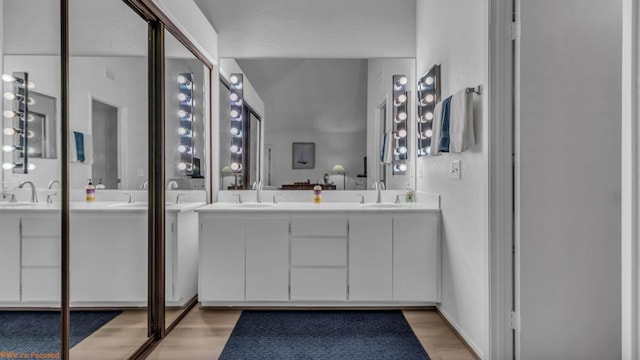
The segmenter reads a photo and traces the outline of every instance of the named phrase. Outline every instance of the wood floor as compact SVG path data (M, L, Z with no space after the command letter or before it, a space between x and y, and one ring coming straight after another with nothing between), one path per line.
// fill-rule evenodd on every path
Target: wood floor
M78 344L70 350L70 360L123 360L129 358L147 339L147 312L145 308L141 310L126 310ZM169 324L183 311L179 309L168 309L166 312L165 323Z
M218 358L240 315L241 310L204 310L197 307L192 310L156 348L148 358L152 360L199 359L213 360ZM474 360L475 358L435 310L404 310L404 314L411 327L432 360Z

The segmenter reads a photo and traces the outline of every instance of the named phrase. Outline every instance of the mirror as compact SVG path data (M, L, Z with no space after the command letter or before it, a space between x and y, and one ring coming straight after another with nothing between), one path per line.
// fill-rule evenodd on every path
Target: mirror
M209 107L210 71L204 64L168 31L165 31L165 178L167 182L165 197L167 202L165 209L165 326L168 328L175 325L177 319L196 302L198 279L197 271L198 261L198 217L193 208L206 203L205 176L208 170L208 153L205 123L209 121L210 111Z
M0 100L3 133L0 137L2 148L2 160L0 198L0 253L3 259L0 264L0 358L61 358L60 308L61 270L60 253L61 243L60 234L61 212L57 204L46 205L46 198L57 201L58 185L45 192L49 180L59 179L61 164L58 156L60 149L59 139L60 79L60 37L59 16L60 2L56 0L3 0L0 5L0 73L8 75L2 77L2 96ZM18 164L28 164L28 172L19 171ZM27 134L14 133L6 129L25 129ZM26 144L27 163L21 147ZM17 79L29 75L26 84ZM9 111L22 113L7 117ZM36 206L31 203L36 200L41 200Z
M404 189L408 186L415 187L414 171L416 158L414 137L415 123L415 60L411 58L365 59L259 59L221 59L220 108L220 175L221 191L237 188L249 189L253 181L263 179L264 189L310 189L317 183L327 190L368 190L376 180L384 180L388 189ZM261 135L250 141L259 144L256 154L251 154L244 168L257 174L253 177L243 172L239 174L229 171L230 160L229 137L230 126L229 79L234 72L244 75L244 101L261 117L259 122L244 122L245 129L251 134ZM408 131L397 132L391 109L394 105L394 75L406 75L407 100L406 111ZM405 137L407 171L401 174L393 171L394 153L385 159L382 151L386 134L389 141L386 148L393 148L398 137Z
M148 218L147 191L139 188L148 178L148 103L148 23L122 1L84 0L69 0L69 156L68 160L71 208L69 216L70 256L69 264L71 323L71 329L86 329L87 336L80 342L71 340L70 359L84 359L98 356L102 359L128 359L148 338Z

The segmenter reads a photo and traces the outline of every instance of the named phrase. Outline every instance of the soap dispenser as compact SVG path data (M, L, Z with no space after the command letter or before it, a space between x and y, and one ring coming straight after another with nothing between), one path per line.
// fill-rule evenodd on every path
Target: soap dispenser
M411 203L415 202L415 193L413 189L411 188L410 183L407 183L405 196L405 200L407 203Z
M98 190L106 189L106 186L102 183L102 179L100 178L98 183L95 187L97 191Z
M85 189L86 193L86 200L87 202L91 202L95 201L95 195L96 187L93 185L92 180L91 178L88 178L89 182Z

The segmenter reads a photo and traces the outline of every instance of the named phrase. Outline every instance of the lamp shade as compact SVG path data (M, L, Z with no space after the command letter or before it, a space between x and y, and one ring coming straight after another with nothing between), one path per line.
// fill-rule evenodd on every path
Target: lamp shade
M332 173L339 174L345 174L346 172L344 166L337 164L339 165L335 165L332 169Z
M228 175L232 175L233 173L233 172L230 166L224 166L221 170L221 175L225 176Z

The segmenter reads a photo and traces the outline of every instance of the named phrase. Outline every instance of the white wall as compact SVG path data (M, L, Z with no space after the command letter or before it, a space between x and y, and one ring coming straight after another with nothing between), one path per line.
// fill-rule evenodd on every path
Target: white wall
M416 95L415 90L416 78L415 74L416 66L415 59L405 58L407 59L368 59L367 109L367 148L368 188L371 188L373 181L381 179L379 160L380 160L380 123L378 107L385 101L387 110L386 129L390 132L393 128L393 117L392 112L394 100L392 90L393 75L406 75L408 79L409 99L409 115L407 121L409 125L409 134L415 134L416 128ZM416 188L415 177L415 166L417 157L415 151L415 136L408 136L408 143L409 155L407 163L409 167L405 175L392 176L392 165L386 165L387 188L404 190L408 183L414 189Z
M519 81L519 114L517 136L518 170L517 203L519 263L520 359L617 359L621 357L620 213L621 70L621 30L622 16L621 1L573 0L520 1L521 35Z
M482 358L488 351L489 292L488 287L488 245L487 224L488 202L487 197L488 175L487 97L475 97L475 129L477 144L468 151L461 154L444 154L432 157L418 158L418 190L441 195L443 227L443 290L440 310ZM488 77L488 1L458 0L447 1L427 0L417 0L417 74L424 74L433 64L441 64L442 99L462 88L482 84L486 86ZM461 181L452 180L450 174L451 162L461 160Z
M69 92L69 127L70 147L74 144L72 131L79 131L91 136L91 102L92 98L118 108L121 128L119 139L122 145L119 161L123 169L121 189L138 189L142 182L148 179L148 124L147 61L146 57L70 57ZM71 188L84 188L87 183L86 178L91 177L91 160L84 163L70 162L70 176L69 183ZM115 81L106 77L106 72L114 74Z

